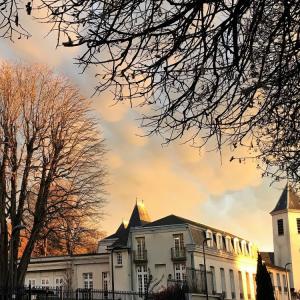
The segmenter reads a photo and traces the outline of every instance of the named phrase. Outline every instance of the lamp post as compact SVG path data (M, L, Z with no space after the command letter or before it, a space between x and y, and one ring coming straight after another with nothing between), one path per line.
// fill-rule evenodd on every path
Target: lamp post
M11 292L11 299L15 298L14 297L14 260L13 244L14 240L14 236L16 232L22 230L26 228L24 225L19 224L19 225L14 226L11 233L10 246L10 274Z
M205 250L205 243L206 243L211 240L213 239L209 238L205 238L202 243L203 250L203 254L204 268L205 285L206 296L206 300L208 300L208 286L207 281L206 266Z
M286 263L284 269L285 267L286 278L288 293L288 299L291 300L290 288L289 281L289 276L287 271L287 267L290 265L292 265L292 263L288 262L290 263Z

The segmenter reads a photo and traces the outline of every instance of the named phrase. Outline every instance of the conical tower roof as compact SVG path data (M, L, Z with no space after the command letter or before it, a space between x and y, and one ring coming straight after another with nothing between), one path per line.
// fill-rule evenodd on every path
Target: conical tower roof
M300 210L300 197L293 189L289 184L287 184L284 189L275 207L271 212L271 214L273 214L279 211L288 210Z
M105 238L106 239L116 239L116 241L109 247L125 247L127 244L129 233L131 227L137 227L142 226L150 222L151 222L150 218L146 209L143 202L139 202L137 201L132 212L130 219L128 223L123 221L115 233Z

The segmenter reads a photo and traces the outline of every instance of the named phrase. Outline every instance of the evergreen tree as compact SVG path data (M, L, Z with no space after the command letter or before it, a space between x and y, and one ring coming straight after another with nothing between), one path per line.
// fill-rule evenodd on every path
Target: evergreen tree
M265 264L263 262L260 253L258 253L257 265L256 282L256 300L275 300L274 296L273 287L270 275Z

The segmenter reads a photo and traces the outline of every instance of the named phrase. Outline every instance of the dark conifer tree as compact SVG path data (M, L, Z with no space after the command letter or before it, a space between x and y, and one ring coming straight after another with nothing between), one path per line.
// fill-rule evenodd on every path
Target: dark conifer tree
M273 287L270 275L265 264L263 262L261 256L259 252L257 262L256 284L256 300L275 300L274 296Z

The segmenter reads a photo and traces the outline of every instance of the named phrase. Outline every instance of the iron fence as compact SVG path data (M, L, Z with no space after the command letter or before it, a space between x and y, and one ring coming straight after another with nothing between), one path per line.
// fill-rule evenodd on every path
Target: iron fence
M141 300L145 299L145 295L136 292L122 291L101 290L91 289L78 289L74 290L66 289L62 287L57 288L45 287L32 287L27 287L18 288L13 291L5 289L0 289L0 300L65 300Z

